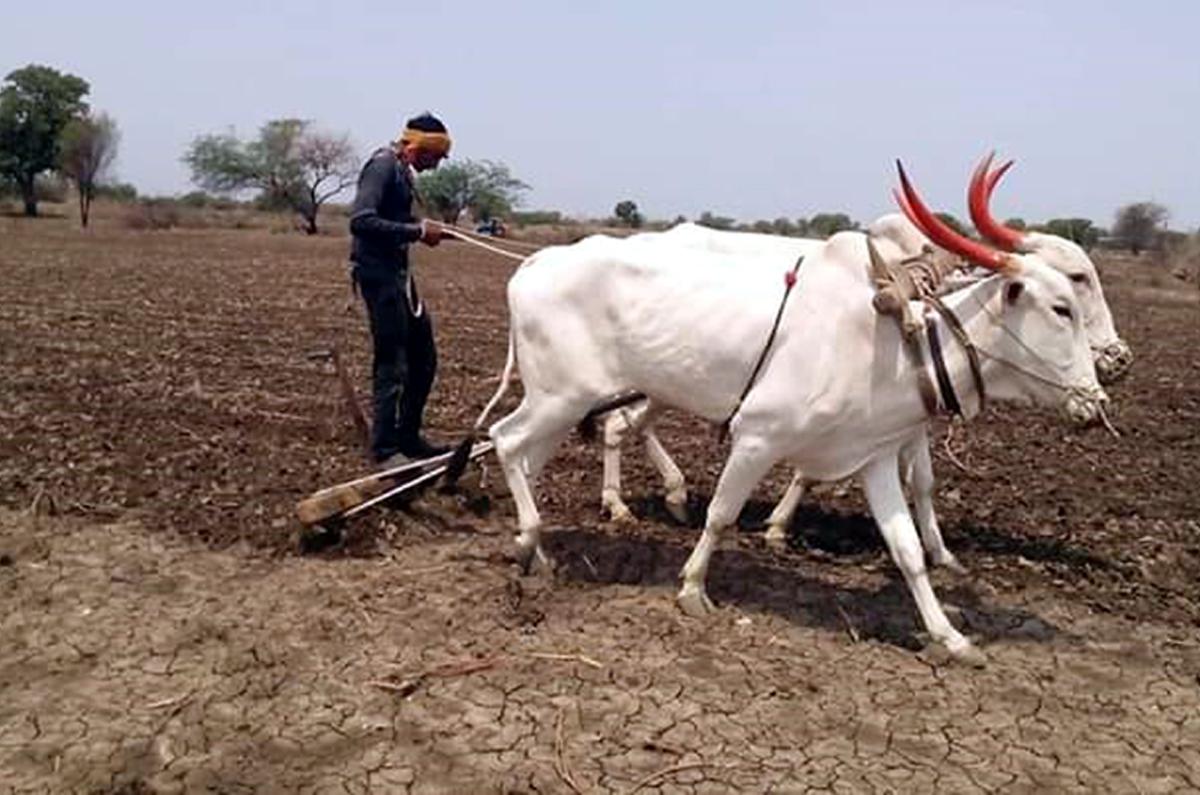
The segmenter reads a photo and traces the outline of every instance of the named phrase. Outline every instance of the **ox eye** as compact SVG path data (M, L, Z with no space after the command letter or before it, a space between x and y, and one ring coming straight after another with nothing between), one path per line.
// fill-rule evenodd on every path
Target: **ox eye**
M1086 284L1088 280L1086 274L1077 273L1069 276L1069 279L1073 282L1081 284Z
M1053 310L1056 314L1069 320L1072 318L1072 313L1069 307L1065 306L1054 306Z

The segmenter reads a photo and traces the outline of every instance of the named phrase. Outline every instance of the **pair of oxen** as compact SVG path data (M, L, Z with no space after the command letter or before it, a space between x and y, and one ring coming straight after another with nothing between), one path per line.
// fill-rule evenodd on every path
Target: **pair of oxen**
M962 570L942 541L932 503L933 479L928 432L933 415L917 384L936 384L938 410L959 406L965 419L977 416L985 399L1054 407L1072 424L1089 425L1102 418L1108 400L1100 384L1123 376L1133 357L1115 331L1095 266L1079 245L1058 236L1009 229L989 212L991 193L1011 162L993 171L991 155L976 168L967 194L972 222L990 245L962 236L932 214L899 166L898 202L904 216L886 216L863 232L842 232L822 241L714 231L690 225L622 240L599 235L538 252L524 262L509 282L510 346L500 387L475 426L479 431L518 373L525 393L519 407L488 428L518 512L518 553L523 569L548 562L540 543L541 519L532 489L540 471L572 427L615 396L633 394L646 398L633 412L616 411L607 418L603 506L619 519L629 513L619 494L619 439L624 430L641 430L651 458L666 480L668 506L680 511L687 497L682 474L651 430L656 407L674 407L716 423L728 422L730 451L707 511L703 533L683 568L678 603L691 616L713 610L704 586L711 555L760 480L781 460L797 469L791 486L769 523L768 540L780 540L806 482L858 478L876 523L912 594L929 636L960 660L981 666L984 655L949 622L932 589L925 561ZM941 295L938 313L915 301L909 308L922 323L915 348L906 342L897 322L873 309L873 265L907 259L929 242L982 269ZM910 486L916 525L902 487ZM793 290L781 306L788 272Z

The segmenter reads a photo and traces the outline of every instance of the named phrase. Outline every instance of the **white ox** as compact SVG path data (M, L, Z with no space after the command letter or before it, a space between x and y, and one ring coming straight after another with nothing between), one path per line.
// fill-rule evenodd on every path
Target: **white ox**
M991 155L976 168L968 193L972 222L993 241L1006 249L1038 253L1046 263L1068 277L1082 308L1084 325L1101 383L1111 383L1124 376L1133 359L1129 348L1117 334L1096 267L1084 250L1072 241L1054 235L1011 230L993 220L989 208L991 193L1013 161L991 172ZM628 521L633 515L621 497L620 448L625 433L632 430L642 433L649 459L663 478L666 508L678 519L684 522L687 491L684 475L653 431L653 421L658 409L651 401L638 406L611 413L605 420L601 509L617 521ZM720 231L684 222L663 233L642 233L629 239L738 256L736 266L740 269L759 267L778 275L799 257L820 245L823 241L755 233ZM902 453L905 478L912 492L922 539L931 563L961 571L961 567L943 542L932 505L933 477L928 437L924 435ZM867 228L884 260L893 263L917 254L931 241L902 214L894 213L880 217ZM803 473L797 471L784 495L768 519L765 540L769 543L782 543L805 488ZM957 279L953 286L963 286L968 281Z
M706 252L669 252L662 247L593 237L572 246L547 249L531 257L509 282L510 351L501 385L478 425L506 391L518 363L525 394L518 408L488 428L518 512L518 549L523 566L547 561L540 544L541 519L531 485L562 439L592 408L614 395L631 391L718 423L733 411L749 374L745 351L757 350L773 322L779 292L777 278L751 269L731 279L727 259ZM808 254L761 376L730 424L732 447L708 510L703 535L683 568L679 605L694 616L713 609L704 589L709 561L724 529L735 520L754 486L777 461L787 460L815 480L836 480L855 475L861 480L873 516L911 591L928 634L957 657L980 664L983 656L948 621L932 589L899 476L899 452L921 434L929 419L917 388L917 371L894 323L873 310L867 236L841 232ZM937 242L998 273L946 298L982 357L981 376L992 399L1059 407L1074 423L1092 423L1106 398L1097 382L1079 307L1068 280L1034 255L1003 254L956 235L933 218L900 171L907 197ZM932 321L946 341L946 368L962 393L971 381L966 354L952 343L943 320Z

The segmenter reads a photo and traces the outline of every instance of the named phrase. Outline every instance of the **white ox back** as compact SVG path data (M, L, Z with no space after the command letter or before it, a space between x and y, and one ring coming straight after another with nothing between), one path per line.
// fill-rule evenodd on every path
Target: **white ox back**
M663 232L640 233L626 239L635 242L653 242L665 245L747 258L744 262L745 267L759 266L777 270L781 264L790 267L799 256L815 251L825 244L825 239L793 237L761 233L714 229L690 222L683 222ZM897 262L920 253L928 241L902 214L888 214L875 221L868 229L882 258L888 262Z
M666 249L658 244L590 238L575 246L549 249L536 255L510 282L509 297L516 335L516 352L526 390L586 394L597 398L630 390L713 421L724 420L733 409L771 327L782 290L781 280L770 275L773 268L736 267L740 260L700 250ZM810 249L764 372L738 419L762 404L787 415L798 463L814 478L841 478L853 472L869 449L925 420L909 374L905 375L898 330L873 310L864 235L844 232ZM1051 403L1063 396L985 358L984 370L992 393ZM1075 303L1067 280L1029 257L1024 280L1038 287L1036 299L1066 305ZM1090 362L1080 365L1069 346L1051 356L1059 382L1090 388L1094 380ZM1001 279L989 279L952 296L951 304L987 296L996 313L1005 308L995 299ZM998 346L1009 349L1009 358L1028 357L1029 352L992 328ZM976 306L968 305L967 319L989 325ZM899 402L914 409L899 416L890 409ZM1046 370L1047 362L1032 362L1030 368ZM1080 326L1081 351L1088 351ZM1023 340L1036 349L1039 339Z

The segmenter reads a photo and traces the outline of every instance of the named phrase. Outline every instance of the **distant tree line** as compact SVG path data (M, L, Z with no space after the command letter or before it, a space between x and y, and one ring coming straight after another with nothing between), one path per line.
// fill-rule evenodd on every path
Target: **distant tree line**
M0 194L18 195L25 215L36 217L40 200L64 201L68 182L76 189L82 226L89 224L91 203L98 197L131 202L139 197L134 186L113 181L111 173L121 136L114 118L89 107L90 84L83 78L35 63L8 73L0 85ZM237 207L239 197L249 197L255 208L294 211L306 233L315 234L321 207L354 184L361 164L347 134L318 130L309 119L286 118L267 121L253 139L241 140L231 132L201 135L190 144L183 157L190 168L193 182L202 189L177 199L185 206L223 208ZM416 178L417 192L427 214L455 224L468 212L475 221L511 220L521 224L570 222L557 211L518 211L528 186L499 161L467 159L449 162ZM1148 250L1161 251L1180 235L1167 230L1168 209L1150 200L1119 207L1110 232L1086 218L1052 218L1038 225L1015 217L1005 223L1014 228L1051 233L1069 239L1088 249L1098 246L1127 248L1135 254ZM695 221L709 228L822 239L841 231L861 228L846 212L820 212L811 216L746 222L705 210ZM670 223L649 221L633 199L623 199L615 204L609 223L632 228L666 228ZM950 214L938 214L948 225L966 234L973 234L971 227Z
M1138 202L1118 208L1111 231L1095 225L1091 219L1075 217L1050 219L1042 223L1028 223L1022 218L1010 218L1004 223L1012 228L1057 235L1072 241L1087 250L1102 245L1114 248L1126 248L1135 254L1145 250L1161 249L1173 234L1165 228L1169 213L1162 205L1151 202ZM861 229L860 224L843 212L823 212L807 217L740 222L733 218L705 211L695 220L698 224L720 230L746 231L787 236L811 238L826 238L838 232ZM949 213L937 213L938 217L961 234L976 236L973 227ZM683 222L687 219L680 215L673 223Z
M1153 202L1138 202L1123 206L1117 211L1111 231L1096 225L1091 219L1075 217L1050 219L1040 223L1031 223L1019 217L1004 220L1005 225L1015 229L1053 234L1075 242L1085 249L1100 247L1128 249L1135 254L1148 250L1160 251L1189 236L1166 229L1167 209ZM694 220L697 224L719 230L751 232L806 238L826 238L838 232L863 228L845 212L820 212L809 217L787 218L744 222L705 210ZM610 225L661 230L689 220L680 214L670 221L647 219L633 200L626 199L616 203L611 217L599 221ZM557 211L537 210L512 213L511 219L519 225L568 225L582 223ZM949 213L937 213L938 217L960 233L978 237L972 226Z

